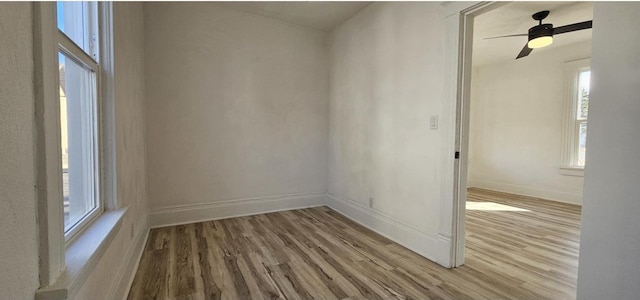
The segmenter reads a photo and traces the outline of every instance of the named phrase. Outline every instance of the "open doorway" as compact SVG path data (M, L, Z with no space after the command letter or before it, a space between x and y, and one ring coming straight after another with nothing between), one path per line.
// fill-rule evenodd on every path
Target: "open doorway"
M478 265L495 267L497 273L513 275L531 288L537 287L567 298L575 297L579 246L582 176L585 160L590 70L591 29L585 29L554 36L552 45L535 50L516 60L516 56L522 56L528 35L485 40L489 37L526 33L529 28L539 24L530 17L537 12L549 10L549 15L541 23L551 23L555 27L592 20L593 8L591 3L561 2L517 2L488 8L480 14L463 15L463 24L467 24L463 55L466 59L461 88L464 92L459 110L459 136L461 156L458 173L458 233L455 265Z

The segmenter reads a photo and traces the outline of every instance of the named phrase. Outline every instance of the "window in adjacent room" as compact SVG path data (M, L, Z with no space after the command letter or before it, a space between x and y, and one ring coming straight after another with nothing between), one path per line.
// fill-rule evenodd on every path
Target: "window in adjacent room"
M588 119L591 71L588 60L575 61L567 64L567 74L568 92L565 119L565 145L562 169L567 170L576 170L580 171L584 168L586 161L586 154Z

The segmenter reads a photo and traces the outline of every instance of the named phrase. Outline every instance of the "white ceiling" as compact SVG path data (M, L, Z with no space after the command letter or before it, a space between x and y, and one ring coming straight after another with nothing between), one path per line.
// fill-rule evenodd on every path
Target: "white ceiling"
M242 11L273 18L292 23L325 31L329 31L342 23L371 3L372 2L326 2L307 1L303 2L219 2L224 6Z
M508 60L514 60L528 40L526 36L487 40L483 39L489 37L514 34L527 33L529 28L538 24L530 17L533 13L544 10L550 10L550 14L542 23L551 23L556 27L593 19L593 4L589 2L514 2L490 11L475 18L473 44L473 65L481 65L495 63ZM530 55L576 43L591 40L591 30L582 30L555 36L552 46L534 50Z

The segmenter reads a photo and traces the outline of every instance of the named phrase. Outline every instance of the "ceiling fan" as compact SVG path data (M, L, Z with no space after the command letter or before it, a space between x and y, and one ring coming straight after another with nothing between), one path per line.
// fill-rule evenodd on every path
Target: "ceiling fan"
M527 56L531 53L533 49L545 47L549 45L553 42L553 36L559 34L581 30L592 28L592 20L572 24L553 28L553 24L548 23L546 24L542 24L542 20L546 18L550 13L547 9L536 13L531 16L534 20L539 21L539 25L534 26L529 29L527 33L501 36L486 38L484 39L491 39L509 37L528 36L528 42L520 52L516 58L517 59Z

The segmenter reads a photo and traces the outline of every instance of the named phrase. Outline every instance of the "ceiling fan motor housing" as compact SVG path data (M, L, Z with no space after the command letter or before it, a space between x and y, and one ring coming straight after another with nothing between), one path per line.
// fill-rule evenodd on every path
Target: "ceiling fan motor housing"
M528 40L530 41L539 37L548 36L552 36L553 34L553 24L542 24L530 28L528 32Z

